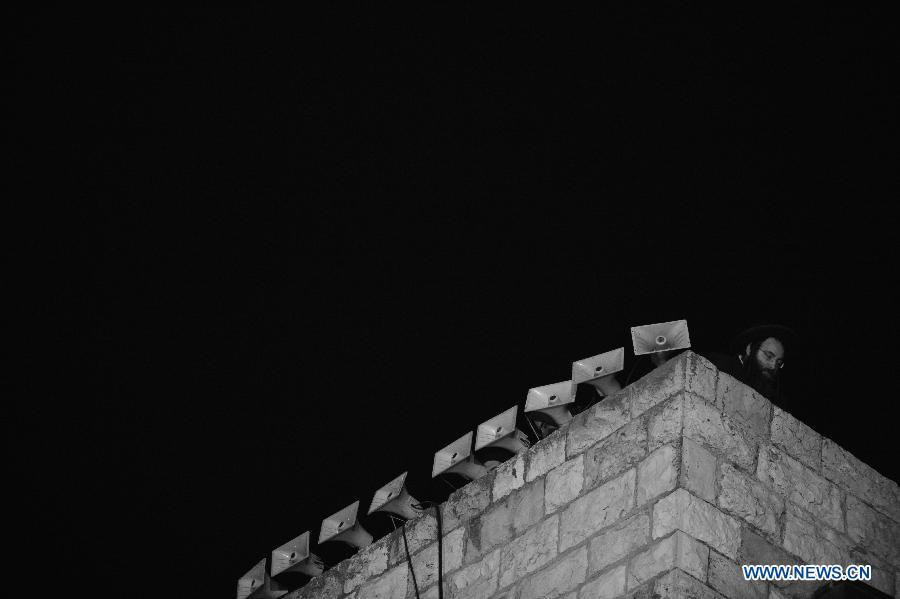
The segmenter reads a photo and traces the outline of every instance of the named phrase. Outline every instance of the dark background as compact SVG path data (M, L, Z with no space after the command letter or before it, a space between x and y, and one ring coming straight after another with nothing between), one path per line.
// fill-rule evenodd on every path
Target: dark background
M13 148L11 203L31 210L10 226L10 263L23 282L10 322L26 331L8 378L6 434L18 562L9 585L46 590L114 590L132 597L230 596L239 577L270 550L308 529L317 538L321 519L360 498L366 508L374 490L402 472L427 482L433 452L524 397L528 388L567 379L572 361L625 345L630 356L629 326L687 318L695 351L723 349L733 335L756 320L779 321L800 331L806 351L788 356L785 374L798 417L895 481L900 478L895 457L896 227L897 53L886 15L863 12L698 12L673 4L624 14L474 14L452 6L426 14L339 15L220 12L119 14L49 13L10 17L12 71L7 132Z

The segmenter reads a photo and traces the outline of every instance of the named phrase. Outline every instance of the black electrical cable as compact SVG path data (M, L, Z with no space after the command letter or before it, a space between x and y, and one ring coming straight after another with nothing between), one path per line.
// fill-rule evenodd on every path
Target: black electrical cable
M428 501L413 505L416 509L424 510L428 507L434 507L437 527L438 567L438 595L439 599L443 599L443 556L442 541L443 537L442 530L442 520L440 510L440 504L436 502L426 502ZM413 582L416 598L420 599L420 595L411 560L406 533L405 521L402 529L403 533L404 543L409 568L413 578Z
M402 529L402 532L406 554L410 572L412 576L416 597L418 599L420 599L420 597L417 583L413 566L411 560L406 533L406 524L404 521Z

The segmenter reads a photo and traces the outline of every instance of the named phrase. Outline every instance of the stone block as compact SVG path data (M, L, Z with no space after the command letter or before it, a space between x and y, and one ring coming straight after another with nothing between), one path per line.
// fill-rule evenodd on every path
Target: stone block
M413 570L415 574L416 582L421 590L437 582L438 544L434 543L412 557ZM461 566L464 551L463 538L464 530L461 526L443 537L443 571L445 576Z
M744 469L750 471L754 468L756 456L756 443L746 438L741 430L727 418L708 403L690 394L686 394L684 398L684 425L683 432L684 436L703 444L722 454L724 458Z
M326 571L322 574L312 579L304 586L284 596L284 599L336 599L342 595L343 587L343 582L346 566L342 563Z
M384 572L388 566L388 539L384 538L368 546L361 549L346 562L343 589L343 593L351 593L365 581Z
M450 596L456 599L487 599L492 596L498 587L500 556L500 548L486 555L486 556L478 562L463 568L450 575L449 581Z
M607 531L599 534L590 540L589 567L589 573L598 572L648 544L651 540L649 514L641 512L622 522L617 524Z
M771 439L773 443L788 454L815 471L821 471L822 437L808 426L777 406L773 406L773 418L771 426Z
M498 501L516 489L521 488L525 483L525 461L524 452L522 452L498 466L494 472L494 476L492 494L494 502Z
M408 578L408 565L404 563L393 568L380 576L365 583L359 588L358 596L368 599L405 599L407 594Z
M526 472L526 482L530 482L543 475L565 461L567 429L560 429L540 441L531 447L525 452Z
M890 565L863 549L857 548L852 548L850 554L850 562L854 564L867 564L871 566L872 572L872 577L868 584L890 596L894 596L894 570Z
M636 475L635 470L631 469L622 475L602 485L571 503L562 513L560 523L560 551L564 551L591 536L602 529L615 523L627 512L634 507L634 496Z
M875 470L826 437L823 441L822 454L822 471L824 476L871 505L880 511L892 517L895 522L900 522L900 487L893 481L883 476Z
M649 455L637 465L637 487L636 504L639 506L651 499L675 488L678 477L678 464L679 453L677 448L671 445L664 445Z
M580 454L556 467L548 473L545 482L545 507L546 513L553 513L560 507L568 503L579 496L583 488L584 480L584 455Z
M435 542L437 538L437 523L432 510L432 513L426 513L415 519L406 522L406 537L409 547L409 553L413 554L429 544ZM406 561L406 549L404 543L403 535L399 531L389 537L388 546L388 567Z
M722 595L697 580L681 570L676 568L658 579L654 585L654 593L653 597L671 599L723 599Z
M523 535L518 537L501 549L499 589L512 583L535 571L551 561L556 556L559 537L559 516L553 515Z
M580 453L625 425L631 418L631 398L628 392L622 391L601 401L575 417L569 424L567 430L567 438L566 455L570 458Z
M578 587L585 579L587 567L587 549L583 547L562 558L527 578L520 587L517 599L554 599L561 596Z
M680 485L687 489L697 496L711 503L715 502L716 492L716 458L700 444L685 436L682 440L682 452L680 478Z
M801 509L789 501L786 505L783 546L786 550L808 563L815 564L846 564L849 556L849 539L831 528L822 524L815 516Z
M700 580L706 580L709 549L703 544L681 531L675 533L663 539L646 550L631 558L628 569L627 584L628 589L632 590L659 574L675 567L681 568Z
M684 389L684 371L687 357L682 354L660 366L633 383L627 388L631 396L632 418L636 418L649 409Z
M467 564L480 559L487 552L499 545L506 543L511 539L536 523L543 517L544 479L539 479L510 494L506 499L491 506L481 517L468 521L468 539L465 558Z
M900 568L900 525L888 517L880 513L852 495L847 495L847 528L849 536L857 545L885 560L896 568Z
M769 423L771 419L772 407L771 402L753 389L728 374L720 372L718 380L717 395L717 400L722 406L723 413L729 417L732 422L742 429L747 436L757 441L769 440Z
M445 530L452 530L470 519L479 515L487 508L491 500L491 491L494 479L494 471L470 482L450 495L446 501L441 507L442 511L442 524Z
M842 492L833 484L782 451L770 445L760 446L757 473L757 478L783 496L789 501L810 511L814 516L838 531L844 531L843 513L841 507Z
M647 419L648 439L648 450L652 451L665 444L674 442L682 437L683 394L678 395L666 401L647 412L643 417Z
M653 537L658 538L678 529L702 541L730 558L735 558L740 544L740 525L737 520L725 514L712 505L693 495L684 489L677 489L672 493L658 501L653 508Z
M605 573L593 580L585 584L580 591L579 599L613 599L620 596L625 592L626 584L626 567L624 564Z
M768 583L761 581L748 581L744 579L740 565L726 558L715 551L711 551L709 556L708 585L729 599L768 599Z
M746 527L741 530L741 544L737 559L737 563L753 565L780 564L790 565L803 563L802 561L779 546L775 545Z
M715 366L705 358L692 352L685 352L686 363L685 368L685 391L692 393L710 403L716 405L716 397L717 381L719 373ZM721 411L721 405L717 406Z
M590 489L630 468L647 455L647 437L646 420L636 418L604 440L591 447L585 454L584 472L585 488Z
M735 468L726 462L722 464L720 471L719 490L717 505L725 511L749 523L768 534L774 539L780 539L780 522L784 509L784 501L782 497L768 488L758 480L750 477Z

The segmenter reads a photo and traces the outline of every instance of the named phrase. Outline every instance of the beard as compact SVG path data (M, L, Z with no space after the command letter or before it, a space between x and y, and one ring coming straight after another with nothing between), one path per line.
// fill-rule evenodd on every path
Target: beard
M774 399L778 391L778 374L777 370L764 368L754 359L750 359L747 365L747 378L746 383L765 397L771 400Z

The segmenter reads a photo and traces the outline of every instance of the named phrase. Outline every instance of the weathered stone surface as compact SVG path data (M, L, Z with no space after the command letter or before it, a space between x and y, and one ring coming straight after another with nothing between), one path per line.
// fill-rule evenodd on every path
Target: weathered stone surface
M628 392L622 391L601 401L575 417L569 424L567 431L567 441L566 454L568 458L580 453L625 425L631 418L631 397Z
M634 505L634 494L636 475L635 470L631 469L622 475L604 484L573 502L562 512L560 524L560 551L564 551L609 525L613 524Z
M684 369L687 358L683 354L658 367L628 387L632 398L631 404L632 412L632 418L638 417L647 410L682 390L684 386Z
M720 511L715 507L694 496L684 489L676 489L675 491L657 502L653 510L653 537L658 538L666 535L674 530L679 529L692 536L703 541L720 552L731 558L735 558L740 542L740 525L736 520Z
M745 526L741 532L741 544L737 559L737 563L754 565L777 564L798 564L802 562L781 547L773 544Z
M822 452L822 471L824 476L868 503L880 511L892 517L895 522L900 522L900 489L895 482L883 476L875 470L826 437L823 441Z
M598 572L603 569L649 543L651 539L650 534L650 519L647 513L642 512L616 525L609 530L596 536L590 541L589 568L590 573Z
M769 489L758 480L750 477L739 471L726 462L722 464L719 485L720 490L716 504L725 511L746 521L767 533L774 539L780 538L780 520L784 510L784 501L781 496Z
M446 502L442 506L442 524L444 529L452 530L472 518L481 514L490 503L491 499L491 491L494 479L494 471L470 482L450 495Z
M676 568L656 581L654 587L654 597L670 599L723 599L722 595L698 581L681 570Z
M686 394L684 398L684 436L692 439L712 448L721 453L726 459L751 472L755 464L756 452L756 447L755 443L745 438L740 429L708 403L690 394Z
M468 521L468 538L465 554L465 563L472 563L497 546L505 543L539 521L543 516L544 479L539 479L514 492L507 498L488 509L481 517Z
M847 514L848 534L855 543L870 552L884 559L895 567L900 569L900 525L867 505L852 495L847 495Z
M585 580L587 565L587 548L581 548L531 576L521 584L518 599L554 599L574 589Z
M705 580L709 555L709 549L702 543L680 531L676 531L673 535L669 536L642 552L636 555L630 560L627 579L627 588L632 590L658 574L676 567L680 568L701 580Z
M857 564L870 565L872 569L872 579L866 583L880 590L890 596L894 596L894 576L893 569L890 565L878 558L874 557L871 553L859 548L851 549L850 556L851 563Z
M437 538L437 522L432 511L406 523L406 536L409 546L409 553L413 554L429 544L435 542ZM393 534L389 537L388 546L388 566L390 567L406 560L406 550L403 537L398 530L397 534Z
M601 575L594 580L587 583L581 588L579 599L612 599L620 596L625 592L626 582L626 568L624 564Z
M365 583L359 588L358 595L367 599L405 599L407 593L408 577L408 564L402 564L393 568L380 576Z
M699 497L711 503L715 501L716 493L716 458L700 444L685 436L682 440L682 453L680 477L680 485L684 487Z
M585 488L590 489L594 487L599 483L615 476L629 468L645 457L647 453L647 436L646 421L642 419L633 420L606 439L598 443L586 452L584 468Z
M664 445L649 455L637 465L637 505L641 505L652 498L675 488L678 477L678 450L673 445Z
M760 448L757 472L757 478L793 503L806 509L825 523L839 531L844 531L843 514L841 508L841 491L833 484L782 451L770 445L765 445Z
M530 482L543 475L565 461L565 453L567 429L560 429L534 445L525 452L526 470L526 482Z
M760 441L769 439L769 422L771 418L772 405L770 401L748 386L728 374L720 372L718 377L717 396L717 401L721 403L723 412L729 417L732 422L742 429L748 437Z
M388 565L388 539L386 538L363 548L348 560L346 565L343 588L343 593L351 593L365 581L384 572Z
M846 564L849 554L849 540L833 529L824 525L815 517L789 502L786 506L783 546L789 552L812 564Z
M559 536L559 517L553 514L538 526L530 530L525 534L516 538L501 550L499 587L502 588L520 579L541 567L556 556Z
M666 401L649 411L643 416L647 419L648 437L648 450L652 451L665 444L674 442L682 437L682 426L683 398L682 393L678 395Z
M336 599L342 595L342 582L345 572L345 565L341 564L326 571L322 574L314 578L306 585L284 596L284 599L327 599Z
M504 497L514 490L522 487L525 483L525 462L524 453L518 453L515 457L510 459L498 466L494 472L493 489L493 500L495 502Z
M802 463L816 471L821 471L822 437L807 425L793 417L790 413L784 411L773 405L773 418L771 426L771 439L774 444Z
M437 582L438 547L436 542L411 557L417 584L423 589ZM463 552L464 548L463 543L464 530L461 526L443 537L443 571L445 576L462 565Z
M464 568L451 575L449 582L450 594L454 599L488 599L496 591L499 577L500 548L486 555L481 561Z
M729 560L715 551L711 551L709 557L708 585L730 599L768 599L768 586L766 582L744 580L740 565Z
M690 351L685 353L686 362L685 369L685 390L692 393L697 396L714 405L716 404L716 392L718 375L718 371L714 365L705 358ZM721 404L717 406L721 411Z
M559 508L579 496L583 488L584 478L584 455L580 454L550 471L547 475L545 483L545 509L548 514L554 512Z

